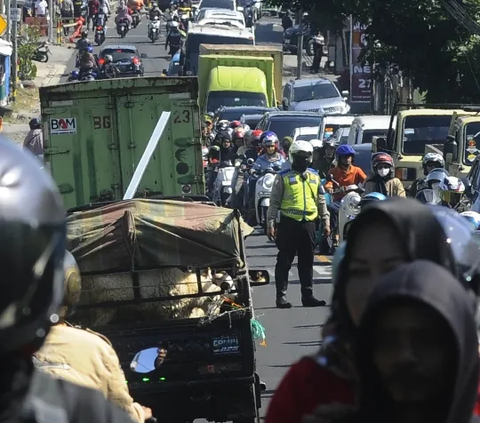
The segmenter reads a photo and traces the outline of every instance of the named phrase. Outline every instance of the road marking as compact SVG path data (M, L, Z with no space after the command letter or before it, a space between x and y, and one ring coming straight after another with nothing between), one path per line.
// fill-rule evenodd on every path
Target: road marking
M332 264L332 259L327 256L323 255L315 255L315 258L321 263L325 265L329 265Z

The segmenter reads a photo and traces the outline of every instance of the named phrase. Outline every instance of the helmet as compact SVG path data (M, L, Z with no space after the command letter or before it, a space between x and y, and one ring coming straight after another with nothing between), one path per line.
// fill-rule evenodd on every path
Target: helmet
M245 124L242 125L244 130L246 131L250 131L251 129L249 125Z
M323 144L323 142L321 140L317 139L313 139L309 141L312 146L313 150L322 148Z
M177 28L179 27L179 23L178 22L174 20L174 22L173 20L170 24L171 28Z
M152 8L154 8L158 7L158 4L155 2L152 3Z
M425 188L417 192L415 198L419 201L425 204L435 205L440 203L441 201L440 197L437 191L433 189Z
M435 168L442 168L445 166L445 162L443 157L440 154L436 153L428 153L423 157L422 162L422 166L425 168L428 162L429 163L435 164Z
M29 123L30 130L39 129L41 128L41 124L40 119L36 118L34 118L30 120Z
M15 352L25 347L32 351L41 347L52 323L58 321L58 311L64 295L64 280L63 263L66 239L65 211L56 184L48 173L41 169L36 158L28 152L24 151L5 137L0 140L0 199L2 206L0 212L0 234L2 245L9 245L1 251L2 272L9 277L3 278L0 306L0 354Z
M356 154L355 150L349 145L341 145L336 149L336 153L337 157L346 156L351 156L354 158Z
M462 216L468 220L471 223L475 230L480 230L480 213L479 213L472 211L467 211L460 214Z
M92 46L88 46L87 48L87 52L89 53L93 53L93 49Z
M308 158L308 163L311 163L313 159L313 148L311 143L307 141L298 140L298 141L293 142L289 150L289 156L290 162L294 162L294 156L299 156L303 157Z
M279 141L277 136L274 132L270 131L265 131L267 132L263 132L260 138L261 143L264 148L268 146L274 145L278 148Z
M229 128L221 132L221 139L222 143L225 142L232 142L232 132L228 130Z
M113 56L111 55L105 55L105 57L104 58L106 63L110 63L113 62Z
M76 70L75 70L71 72L71 77L74 78L79 78L79 72Z
M459 178L451 176L447 176L444 180L440 182L438 187L441 200L446 203L453 207L459 203L463 196L465 191L465 187L463 183Z
M231 128L234 129L241 126L241 122L237 120L235 120L231 122L230 125Z
M220 132L226 130L228 127L228 121L224 120L221 120L217 122L216 126L216 130Z
M446 242L450 245L459 273L462 282L466 283L477 292L478 284L480 273L480 248L479 239L472 225L463 217L458 213L451 209L436 205L438 206L429 206L431 210L441 225L446 235Z
M81 289L81 280L80 271L74 257L70 252L66 251L64 258L64 296L62 305L60 309L60 317L64 319L72 314L76 305L80 301Z
M83 30L81 33L81 38L83 38L84 39L88 37L88 30Z
M245 137L245 132L244 128L240 126L240 127L235 128L233 131L233 136L232 134L233 139L244 139Z
M394 163L393 159L389 154L381 152L374 155L372 159L372 170L375 172L378 165L383 164L387 164L391 167L393 168L394 167Z
M433 188L434 184L438 184L442 181L447 177L449 176L449 174L445 169L441 168L436 168L438 169L433 169L427 176L425 180L429 188Z
M251 143L253 136L253 132L252 130L248 130L245 132L244 139L245 137L245 142L247 143Z
M335 252L333 258L331 267L332 277L332 281L333 285L335 285L338 279L340 266L345 256L346 246L346 242L342 242L338 247Z
M371 203L379 201L383 201L387 200L387 198L384 194L377 192L371 192L373 193L366 194L361 200L359 205L361 209L362 208Z

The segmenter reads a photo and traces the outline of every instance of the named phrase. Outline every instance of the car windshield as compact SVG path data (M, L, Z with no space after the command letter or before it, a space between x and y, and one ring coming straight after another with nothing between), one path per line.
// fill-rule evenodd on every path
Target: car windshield
M332 83L318 83L320 84L311 85L300 87L294 87L294 102L298 102L305 101L322 99L339 97L339 93L335 87Z
M335 134L336 134L339 129L344 128L349 128L349 125L334 124L330 124L326 123L323 136L323 140L326 140L330 138ZM338 134L341 134L341 131L339 131Z
M297 137L296 140L307 141L311 141L309 140L315 139L317 138L317 134L302 134Z
M133 57L138 56L137 52L133 50L121 49L106 49L102 51L101 56L104 57L107 55L111 55L113 59L113 62L117 62L122 61L131 60Z
M203 0L201 3L201 8L213 8L222 9L235 10L233 1L225 0Z
M269 131L273 131L280 140L287 136L290 136L296 128L304 127L309 126L319 126L322 122L323 117L319 115L318 117L308 116L295 116L291 115L293 116L284 117L271 120L268 129Z
M236 120L240 120L240 118L244 115L246 115L247 120L249 114L262 114L263 116L264 110L252 109L251 110L242 108L243 109L238 110L232 109L227 109L220 113L219 115L219 119L225 119L229 121ZM242 95L244 94L246 93L242 93Z
M247 125L251 128L255 128L263 117L263 115L248 115L250 116L246 116L241 119L242 123Z
M384 129L386 130L364 130L362 134L362 144L371 143L372 143L373 136L374 137L384 137L387 135L388 129Z
M410 155L424 155L426 145L431 144L443 145L445 143L449 130L451 118L451 115L439 115L435 116L407 116L404 120L403 144L402 153Z
M466 142L464 148L464 158L463 160L464 164L471 166L480 152L479 148L480 138L480 122L473 122L465 125L464 136Z
M267 107L267 99L265 95L261 93L254 93L230 91L212 91L208 94L207 107L207 111L214 111L223 106L229 107L242 106L254 106Z

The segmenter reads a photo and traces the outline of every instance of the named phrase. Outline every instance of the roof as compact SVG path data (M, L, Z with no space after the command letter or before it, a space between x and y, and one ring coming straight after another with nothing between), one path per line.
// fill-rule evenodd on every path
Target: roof
M322 116L322 114L317 112L313 112L293 111L273 111L272 112L268 112L267 111L268 117L272 118L283 117L289 117L287 116L294 117L298 116L305 117L317 117Z
M112 49L117 50L119 49L124 50L133 50L138 51L137 47L134 45L133 44L131 45L124 44L120 45L113 44L109 44L101 47L100 50L101 51L108 49Z
M390 124L391 116L389 115L366 115L362 116L358 116L354 118L352 122L356 122L360 123L363 128L368 129L383 129L383 127L388 128Z
M307 79L294 80L290 80L289 83L290 83L295 87L312 86L310 85L324 84L329 83L327 84L332 84L334 83L325 78L305 78Z
M313 126L299 127L294 130L294 133L298 136L302 135L306 135L317 134L318 132L319 126L317 125L318 126Z
M357 116L353 115L329 115L325 117L325 123L326 125L331 124L341 124L339 125L347 124L351 124L355 118Z
M216 25L202 26L194 26L188 31L187 38L191 35L196 35L200 34L209 35L217 35L227 37L242 37L250 39L254 39L253 38L252 32L247 29L240 29L236 27L231 28L226 26Z
M409 116L413 116L438 115L442 116L449 115L453 115L454 112L457 112L461 114L465 113L465 111L458 109L437 109L422 108L418 109L403 110L398 112L398 115L402 117Z
M257 106L223 106L221 110L224 111L240 111L240 112L244 110L252 110L252 109L260 112L262 111L266 112L271 111L275 111L274 108Z
M244 19L244 17L243 13L226 9L214 8L206 8L205 10L204 19L207 18L213 18L221 15L222 16L229 16Z
M480 122L480 114L474 114L476 115L459 116L457 117L457 121L460 121L464 123Z

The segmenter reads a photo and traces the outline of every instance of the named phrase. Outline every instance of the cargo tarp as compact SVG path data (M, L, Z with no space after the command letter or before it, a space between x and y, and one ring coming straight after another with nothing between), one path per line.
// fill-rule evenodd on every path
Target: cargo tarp
M68 248L75 257L82 273L89 274L151 269L168 266L183 267L201 267L244 266L240 236L240 225L244 236L250 235L254 230L240 218L236 218L233 210L204 204L169 200L150 200L136 199L129 201L122 201L90 210L72 213L67 219Z

